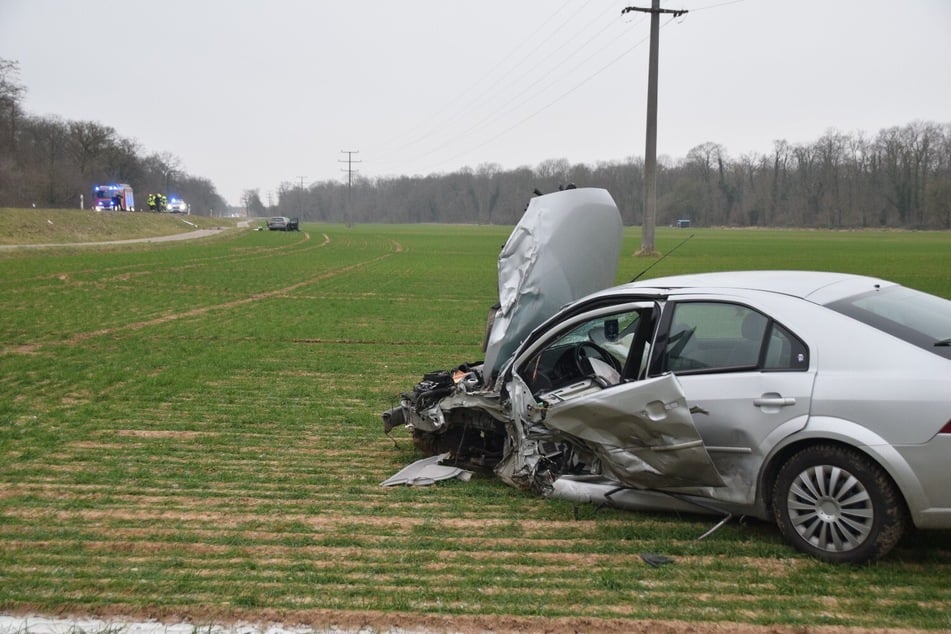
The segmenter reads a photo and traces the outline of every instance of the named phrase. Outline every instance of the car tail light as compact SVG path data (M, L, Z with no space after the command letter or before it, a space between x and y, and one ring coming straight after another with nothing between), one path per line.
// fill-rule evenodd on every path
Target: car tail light
M951 434L951 420L949 420L939 431L938 433L943 434Z

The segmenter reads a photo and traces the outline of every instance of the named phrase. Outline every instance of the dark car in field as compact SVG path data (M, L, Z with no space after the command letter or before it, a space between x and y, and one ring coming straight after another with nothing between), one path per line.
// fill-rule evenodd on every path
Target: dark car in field
M841 273L806 271L733 271L649 279L614 287L622 227L614 202L604 190L578 190L535 197L499 256L499 304L490 312L484 361L429 373L383 417L386 431L405 424L424 455L448 455L443 464L491 470L509 485L548 496L636 510L668 510L754 517L775 522L788 544L828 562L864 563L886 555L908 529L951 529L951 493L946 464L951 452L951 301L877 278Z

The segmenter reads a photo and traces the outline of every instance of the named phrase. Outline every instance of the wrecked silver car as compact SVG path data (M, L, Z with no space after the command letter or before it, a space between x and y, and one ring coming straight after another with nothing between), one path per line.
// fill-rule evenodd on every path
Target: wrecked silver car
M945 464L951 446L951 302L879 279L846 274L792 271L756 271L704 274L655 279L614 287L622 228L616 205L604 189L576 189L534 198L499 256L499 303L489 315L484 361L428 374L383 417L386 433L405 425L424 456L446 455L438 462L458 468L492 470L507 484L547 496L634 509L698 511L750 516L775 521L790 545L826 561L860 563L886 555L908 528L951 529L951 488L946 486Z

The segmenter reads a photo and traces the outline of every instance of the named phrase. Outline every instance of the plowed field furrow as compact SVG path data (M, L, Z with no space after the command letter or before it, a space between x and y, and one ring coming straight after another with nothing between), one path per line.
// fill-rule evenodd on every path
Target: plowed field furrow
M324 628L339 623L357 632L399 627L460 632L702 632L701 625L748 634L857 634L845 627L951 629L951 547L946 534L922 533L902 543L888 559L863 569L825 565L790 550L770 523L735 518L703 541L699 539L720 517L624 512L545 499L506 486L490 473L428 487L381 488L378 483L419 457L405 429L384 437L379 416L427 372L479 360L486 310L497 298L495 259L508 231L491 227L323 227L306 237L255 232L198 246L7 258L19 271L0 280L0 476L0 612L189 619L192 624L266 618ZM641 555L667 555L673 562L653 569ZM646 629L645 623L678 624L670 629Z

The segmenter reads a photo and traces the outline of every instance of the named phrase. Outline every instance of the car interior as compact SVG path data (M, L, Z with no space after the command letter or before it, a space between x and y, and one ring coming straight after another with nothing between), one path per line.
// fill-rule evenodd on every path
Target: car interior
M668 315L662 323L656 341L657 355L648 369L652 340L659 311L658 307L641 307L614 314L600 315L575 323L540 349L518 368L519 374L540 401L558 402L627 382L665 373L684 374L763 370L802 370L808 367L807 347L786 329L762 313L742 305L718 302L684 302L668 305Z

